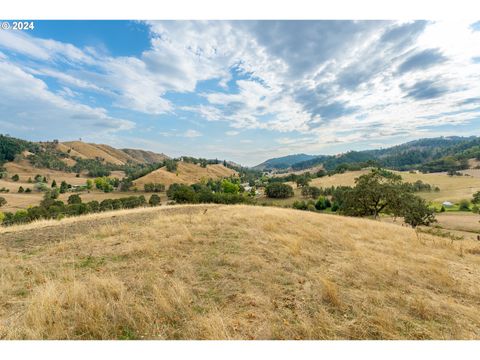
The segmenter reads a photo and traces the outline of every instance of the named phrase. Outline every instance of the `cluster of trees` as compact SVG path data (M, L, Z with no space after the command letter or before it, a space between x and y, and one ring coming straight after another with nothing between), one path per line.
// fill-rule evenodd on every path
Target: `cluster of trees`
M115 199L106 199L101 202L96 201L92 201L84 203L78 194L74 194L69 197L66 205L63 201L58 200L58 191L49 191L44 194L44 197L39 206L35 206L24 210L19 210L15 213L11 212L0 213L0 222L4 225L8 225L26 223L36 220L43 219L59 219L65 216L75 216L89 213L93 213L119 209L129 209L148 205L145 196L132 196ZM157 194L153 194L148 202L152 206L156 206L160 204L160 199ZM0 197L0 205L2 202Z
M435 221L434 210L430 208L424 200L413 193L415 188L410 184L402 182L402 177L386 170L377 168L368 173L355 179L355 187L342 186L323 189L319 189L321 194L314 206L316 210L324 210L331 207L331 211L337 211L344 215L361 217L370 216L376 218L382 213L390 214L395 217L403 217L405 222L409 224L413 227L420 225L428 225ZM312 199L310 202L296 203L294 207L308 209L308 204L313 204ZM332 200L327 199L328 195Z
M126 179L123 180L128 180L130 183L137 179L146 175L164 166L164 162L157 162L159 163L147 164L129 164L125 165L124 170L126 175Z
M293 189L290 185L282 183L276 182L275 182L268 184L265 188L265 193L267 197L272 198L288 198L293 196L294 194Z
M39 146L37 144L22 140L11 137L8 135L0 135L0 166L6 162L14 160L16 156L26 150L32 152L36 152L39 150Z
M144 191L147 192L161 192L165 191L165 185L160 183L148 183L144 184Z
M177 171L177 167L178 163L176 160L172 159L169 159L164 161L164 166L166 167L167 171L171 172L175 172Z
M437 186L433 186L420 180L415 181L417 182L411 183L406 183L405 186L409 187L411 192L432 192L430 191L439 192L440 190L441 189Z
M115 189L120 186L120 180L117 178L104 177L106 176L102 177L98 177L94 179L94 183L96 188L106 193L112 192Z
M176 183L171 185L167 191L168 198L178 203L213 203L228 204L247 203L251 202L250 195L240 191L240 186L226 179L220 181L209 181L208 183L204 184L199 183L191 185L179 184Z
M458 159L452 156L446 157L431 161L423 164L419 166L419 170L423 172L429 173L434 172L448 172L453 174L461 170L468 169L469 167L467 159Z
M336 212L338 209L338 203L332 203L328 197L323 196L319 196L316 201L312 200L304 201L303 200L299 201L295 201L292 206L293 208L301 210L316 211L316 210L321 211L329 209L333 212Z
M351 151L337 156L319 156L305 160L273 167L278 168L291 168L297 171L321 165L329 172L338 172L368 167L386 167L398 170L406 170L417 169L423 172L443 172L463 170L468 166L466 161L471 158L480 159L480 138L476 137L463 138L457 137L422 139L384 149L360 151Z

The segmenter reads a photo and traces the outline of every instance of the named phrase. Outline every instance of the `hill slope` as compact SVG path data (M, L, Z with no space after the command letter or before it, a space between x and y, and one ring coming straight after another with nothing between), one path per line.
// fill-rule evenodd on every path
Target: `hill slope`
M293 155L290 155L282 157L275 158L269 159L262 163L253 167L253 169L260 170L276 168L287 168L296 163L314 159L318 157L314 155L302 154L297 154Z
M189 205L129 210L47 222L0 230L0 268L3 276L0 285L0 338L107 339L282 339L480 339L480 284L480 246L470 241L456 242L423 234L418 239L413 230L396 225L365 220L276 208L246 206Z
M452 136L448 137L427 138L416 140L392 147L381 149L358 151L349 151L345 153L329 156L325 155L313 156L309 159L293 162L286 162L282 160L289 157L271 159L257 166L263 169L285 169L290 168L297 171L321 165L327 170L332 170L342 164L356 164L368 162L374 162L384 167L400 170L417 169L428 172L432 172L465 169L469 167L468 160L476 158L480 160L480 138L475 136L467 137L460 137Z
M77 156L86 159L94 159L99 158L104 160L104 162L119 165L124 165L128 163L151 163L160 162L169 158L163 154L158 154L150 151L131 149L117 149L108 145L100 144L85 143L80 141L72 141L70 142L58 143L58 149L63 152L69 152L73 156Z
M237 174L235 171L226 167L221 164L212 164L204 168L196 164L184 162L178 162L176 173L170 172L163 167L148 174L134 181L134 185L141 189L145 183L161 183L168 186L174 183L178 183L191 184L199 182L203 179L219 179Z

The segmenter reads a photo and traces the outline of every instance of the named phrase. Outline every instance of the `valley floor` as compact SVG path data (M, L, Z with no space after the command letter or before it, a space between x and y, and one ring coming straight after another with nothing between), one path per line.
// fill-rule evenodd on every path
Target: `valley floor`
M417 234L412 229L385 222L269 207L206 205L178 205L95 214L55 221L46 221L2 229L0 233L0 338L9 339L480 339L480 242L467 239L455 241L422 233Z

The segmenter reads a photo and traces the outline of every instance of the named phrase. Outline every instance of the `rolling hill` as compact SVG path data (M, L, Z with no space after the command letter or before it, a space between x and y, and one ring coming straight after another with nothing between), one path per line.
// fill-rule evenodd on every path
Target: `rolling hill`
M165 155L143 150L129 149L117 149L110 146L109 145L85 143L80 141L73 141L69 142L58 143L58 149L71 154L86 159L102 159L104 162L117 165L124 165L128 163L150 163L159 162L169 158Z
M413 231L407 227L370 220L267 207L208 205L185 205L119 211L0 229L0 267L3 271L0 286L0 339L480 339L480 284L480 246L477 241L447 239Z
M160 168L134 181L134 186L140 189L147 183L161 183L168 186L174 183L191 184L199 182L203 179L220 179L238 174L235 171L220 164L212 164L208 165L204 168L196 164L180 161L178 163L176 172L170 172L164 167Z
M453 137L424 138L388 148L360 151L351 151L341 154L327 156L323 155L313 156L309 159L293 162L286 162L281 158L274 158L256 166L260 169L291 169L295 171L307 169L321 165L327 170L333 170L338 166L345 164L361 164L370 163L397 170L404 170L417 169L428 172L466 169L470 166L469 161L480 158L480 138L475 136L467 137Z
M315 155L301 154L296 154L294 155L290 155L282 157L275 158L269 159L264 162L253 167L253 169L258 170L262 170L276 168L278 169L287 168L294 164L318 158L319 157Z

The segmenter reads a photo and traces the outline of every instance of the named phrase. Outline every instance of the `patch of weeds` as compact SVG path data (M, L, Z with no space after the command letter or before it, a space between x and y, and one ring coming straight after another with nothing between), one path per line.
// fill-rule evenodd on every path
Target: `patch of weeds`
M28 295L28 291L25 289L19 289L15 291L14 294L16 296L22 297L26 297Z
M121 340L137 340L138 338L134 331L127 326L122 329L122 333L119 337L118 339Z
M75 263L75 267L80 268L95 268L100 266L104 264L105 262L105 258L103 257L99 258L92 256L89 255L81 260L79 262Z

